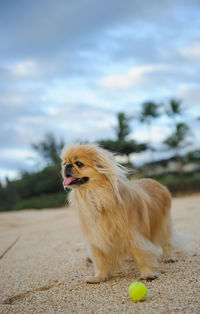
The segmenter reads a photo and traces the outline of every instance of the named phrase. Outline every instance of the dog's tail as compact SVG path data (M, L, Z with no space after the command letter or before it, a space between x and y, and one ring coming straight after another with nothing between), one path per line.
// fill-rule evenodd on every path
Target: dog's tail
M179 232L173 228L172 235L170 240L172 248L173 251L177 253L188 254L194 252L196 248L195 241L195 236Z

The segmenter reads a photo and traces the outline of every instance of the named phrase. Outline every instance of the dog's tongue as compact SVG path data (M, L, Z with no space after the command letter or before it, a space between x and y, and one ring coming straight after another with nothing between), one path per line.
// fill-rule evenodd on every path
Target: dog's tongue
M76 180L76 178L72 177L67 177L69 178L65 178L63 182L63 185L64 187L69 185L71 182Z

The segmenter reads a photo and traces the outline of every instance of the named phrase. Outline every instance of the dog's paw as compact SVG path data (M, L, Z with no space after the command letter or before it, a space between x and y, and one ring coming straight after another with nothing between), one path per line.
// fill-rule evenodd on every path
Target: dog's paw
M159 272L154 272L156 271L152 272L154 271L150 271L148 272L142 273L140 277L140 279L150 281L154 280L159 277Z
M146 279L146 281L150 282L158 278L158 276L156 275L150 275L152 276L148 276Z
M163 262L164 260L164 263L173 263L178 261L178 258L174 257L169 257L171 258L164 258Z
M93 276L89 277L86 279L86 283L91 284L96 284L104 281L107 279L103 279L103 281L101 278L94 276L95 277L91 277Z
M105 275L105 273L97 272L97 274L96 275L92 277L92 276L86 279L86 282L92 284L103 282L109 279L110 277L110 275L106 273Z

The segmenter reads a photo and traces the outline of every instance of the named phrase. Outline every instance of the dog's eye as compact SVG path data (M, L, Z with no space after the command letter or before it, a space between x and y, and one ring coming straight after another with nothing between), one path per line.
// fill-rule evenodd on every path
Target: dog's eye
M82 162L78 161L74 163L80 168L84 166L84 164Z

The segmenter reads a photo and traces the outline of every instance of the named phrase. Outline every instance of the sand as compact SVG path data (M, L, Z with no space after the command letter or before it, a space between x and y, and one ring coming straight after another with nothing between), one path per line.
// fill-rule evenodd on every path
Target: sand
M172 213L177 230L196 236L197 246L192 252L185 257L181 257L179 261L174 263L161 263L161 277L151 282L143 281L148 289L147 301L135 303L129 298L127 290L130 283L139 279L139 273L136 265L130 260L125 261L122 269L115 272L112 279L103 283L93 285L85 283L85 278L93 274L93 266L86 263L86 251L83 244L83 238L80 231L77 217L71 208L36 211L34 210L0 214L0 313L200 313L200 256L199 252L200 234L200 195L173 199Z

